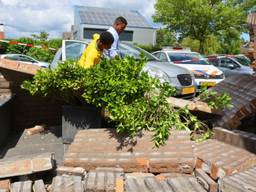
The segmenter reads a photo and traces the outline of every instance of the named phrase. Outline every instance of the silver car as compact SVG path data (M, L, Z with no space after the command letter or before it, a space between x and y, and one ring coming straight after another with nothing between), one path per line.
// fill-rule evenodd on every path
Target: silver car
M34 65L36 65L40 67L47 68L49 67L50 63L46 62L39 61L29 56L22 54L2 54L4 55L0 55L0 58L14 61L18 61L24 63Z
M196 85L194 77L189 70L183 68L178 66L171 65L167 62L161 62L155 57L151 54L142 49L130 44L124 43L120 43L120 55L124 56L129 55L138 58L142 54L147 57L148 61L146 65L143 70L147 72L150 76L158 78L162 82L168 82L177 89L177 96L184 98L191 98L195 96L196 92ZM62 47L56 54L54 59L49 68L55 68L59 61L66 61L66 59L79 59L83 52L87 44L87 42L72 40L63 40Z

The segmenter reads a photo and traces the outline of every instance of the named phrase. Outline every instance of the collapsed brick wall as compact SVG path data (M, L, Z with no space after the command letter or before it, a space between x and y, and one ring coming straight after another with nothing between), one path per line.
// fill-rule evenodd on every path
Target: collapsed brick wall
M55 125L61 125L61 102L55 101L50 98L46 98L39 96L34 96L30 95L28 91L24 90L20 87L22 83L25 79L31 79L36 71L39 67L34 66L25 64L25 70L29 73L21 72L24 64L16 63L18 62L0 60L0 72L3 76L0 76L0 95L6 94L10 94L14 95L12 106L13 114L13 125L14 130L18 130L34 126L38 124Z
M233 107L223 110L223 115L220 119L216 121L214 126L218 126L229 129L237 129L238 126L241 125L243 119L252 115L256 114L256 88L255 84L256 80L256 76L248 75L240 75L238 76L232 76L226 79L218 84L214 87L212 89L220 93L224 92L229 94L230 95L232 99L232 103Z

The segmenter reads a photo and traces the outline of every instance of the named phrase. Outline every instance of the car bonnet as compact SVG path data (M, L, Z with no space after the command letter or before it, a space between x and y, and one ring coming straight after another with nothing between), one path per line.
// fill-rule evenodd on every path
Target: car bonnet
M171 63L165 62L155 61L152 61L148 62L144 68L145 69L151 68L155 68L159 69L164 72L170 77L175 77L179 74L190 74L192 73L188 70L182 67L174 65L169 64Z
M222 73L222 71L221 71L216 67L212 65L204 65L188 64L179 64L179 66L183 67L191 71L192 73L202 75L221 75Z

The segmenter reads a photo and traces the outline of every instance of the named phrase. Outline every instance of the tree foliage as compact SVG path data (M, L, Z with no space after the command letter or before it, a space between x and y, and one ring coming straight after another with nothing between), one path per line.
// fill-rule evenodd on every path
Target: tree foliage
M176 39L175 34L168 29L166 28L161 28L163 29L158 29L156 32L156 41L157 45L161 47L166 46L172 46L176 41Z
M226 54L236 54L240 53L241 47L243 43L241 38L240 37L240 33L236 30L228 29L230 30L226 30L220 31L218 36L217 37L218 40L221 45L221 47L220 52Z
M163 23L165 25L174 32L179 35L182 40L185 36L199 41L199 50L201 53L205 53L205 50L204 50L206 42L209 37L213 35L217 37L221 36L223 33L223 31L234 31L238 34L245 30L246 26L246 11L245 4L254 0L249 0L241 2L238 2L234 0L229 0L225 1L219 0L183 0L179 1L175 0L157 0L155 7L156 11L153 17L155 21ZM230 39L230 36L226 36L227 39Z
M33 34L30 36L34 37L32 38L41 42L46 42L48 40L49 34L47 32L43 31L38 34Z
M224 50L221 45L219 40L218 37L214 36L215 35L211 35L205 40L204 47L204 54L208 55L213 54L220 53L224 52ZM189 37L185 37L187 38L182 39L181 43L180 43L182 47L189 47L192 51L199 52L200 41L193 39Z

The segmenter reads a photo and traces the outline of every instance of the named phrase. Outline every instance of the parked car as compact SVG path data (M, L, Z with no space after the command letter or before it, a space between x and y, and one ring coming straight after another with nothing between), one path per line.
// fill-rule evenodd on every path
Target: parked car
M196 85L194 77L192 73L188 70L178 66L170 65L166 62L161 62L155 57L151 54L142 49L130 44L124 43L120 43L121 55L129 55L138 58L142 53L147 57L148 61L146 65L143 70L148 72L148 74L159 79L162 82L168 82L177 89L177 96L185 98L191 98L195 96L196 92ZM53 61L50 66L50 68L55 68L60 61L64 61L67 59L79 59L83 51L87 44L87 42L78 41L72 40L63 40L62 48L58 50Z
M213 56L208 56L207 58L209 62L210 63L214 65L219 69L224 72L225 76L227 77L231 75L248 74L250 74L251 75L255 73L251 67L250 64L251 64L250 60L246 60L248 59L244 56L242 55L215 55Z
M213 65L207 62L207 60L202 57L199 53L184 49L174 49L169 48L154 52L153 55L160 59L161 61L166 62L167 62L172 65L175 65L183 67L189 70L194 74L196 83L198 88L197 91L200 91L200 87L202 86L211 87L222 81L225 77L222 71L221 71Z
M29 56L22 54L2 54L4 55L0 55L0 58L9 60L18 61L24 63L35 65L46 68L48 68L50 64L51 63L39 61Z

